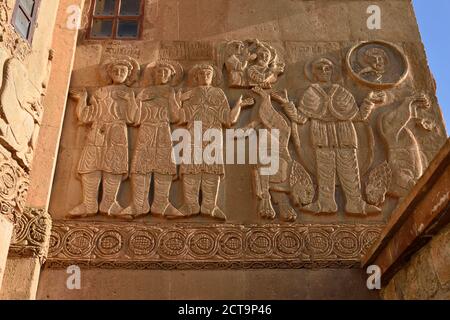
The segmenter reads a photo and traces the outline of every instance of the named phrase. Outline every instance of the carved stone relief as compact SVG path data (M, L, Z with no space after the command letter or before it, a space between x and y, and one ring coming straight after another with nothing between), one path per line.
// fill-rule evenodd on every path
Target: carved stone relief
M7 61L4 66L4 76L3 83L0 94L0 106L3 116L0 120L0 143L8 149L13 152L13 156L26 168L29 169L31 164L34 150L38 136L43 114L43 108L41 100L43 92L43 88L36 88L32 81L28 78L28 72L24 65L18 59L13 57Z
M256 87L252 90L261 97L261 103L256 106L254 112L255 118L247 128L254 129L259 127L263 127L269 131L271 139L277 139L271 135L273 129L279 130L278 144L279 150L269 150L279 155L279 171L274 175L262 175L260 171L261 165L256 166L253 173L256 194L259 198L258 207L258 213L262 218L269 219L273 219L277 216L271 202L279 206L280 216L282 221L294 222L297 218L297 214L291 205L291 202L297 206L310 204L314 196L314 187L310 176L300 163L292 159L289 149L289 145L292 129L295 133L292 136L298 154L300 151L300 143L298 135L296 135L296 124L289 125L287 121L276 111L272 104L270 94L260 87Z
M361 258L379 236L382 229L381 225L366 226L362 225L274 225L192 224L166 225L131 223L88 223L68 221L54 223L50 239L49 255L46 267L64 268L76 261L79 266L106 268L152 269L234 269L267 268L344 268L357 267Z
M13 8L11 1L0 1L0 44L4 46L9 56L3 64L3 74L2 85L0 91L0 108L1 112L0 125L0 144L10 151L13 157L25 170L29 171L33 156L33 150L36 144L43 113L42 97L45 93L45 85L51 69L51 61L53 58L53 52L49 53L48 73L43 75L42 84L37 85L31 80L27 69L24 64L24 61L31 52L31 48L27 41L17 34L11 25L9 24L10 14Z
M17 221L24 209L26 197L29 186L29 175L13 160L11 160L11 153L0 146L0 213L6 216L13 221Z
M105 61L103 69L112 84L97 89L88 101L87 90L71 91L71 97L77 101L76 112L80 124L89 126L89 131L78 167L78 172L81 178L83 189L83 202L68 213L70 217L84 217L96 215L99 211L107 215L114 216L119 215L123 209L117 202L117 197L122 179L127 178L129 171L128 138L127 125L133 124L137 116L138 108L134 91L128 86L137 79L139 65L131 58ZM103 196L99 206L98 199L100 183L103 188Z
M30 44L20 36L9 23L14 5L14 1L6 0L0 0L0 45L2 53L2 74L0 94L0 212L12 220L16 225L16 230L23 219L29 217L23 214L29 186L29 174L44 110L42 103L42 98L45 94L52 65L53 51L50 50L48 58L47 71L37 83L32 80L25 62L31 52ZM17 243L16 249L25 250ZM44 244L43 248L48 245Z
M265 89L271 88L278 80L279 76L284 73L285 63L281 62L276 49L269 44L256 40L249 40L245 41L232 41L226 44L226 51L225 64L228 74L228 80L230 88L246 88L258 86Z
M374 227L373 223L383 223L395 207L398 198L404 197L421 176L428 163L417 135L435 132L437 120L420 112L432 107L430 99L424 94L408 96L409 63L401 48L383 41L362 42L348 49L338 43L320 44L320 50L301 51L286 66L274 45L257 40L233 40L225 43L218 41L168 41L155 46L160 52L145 55L159 58L144 62L141 54L134 54L129 47L107 45L103 57L112 57L100 66L100 73L113 83L99 87L73 89L70 96L76 101L76 118L87 130L87 138L83 146L77 171L82 183L82 203L69 212L68 218L97 217L77 222L57 222L52 239L50 259L55 266L63 265L76 258L97 266L159 268L207 268L208 264L197 262L202 259L211 259L211 266L218 267L227 256L218 252L230 252L244 258L229 262L234 266L254 267L249 258L260 254L262 267L272 260L280 268L285 260L288 266L304 264L298 255L300 246L327 256L326 262L346 263L358 259L353 225L357 224L363 234ZM197 151L203 156L208 143L201 141L202 151L193 141L189 141L192 162L176 165L171 135L177 128L186 129L193 138L199 122L202 138L211 129L217 129L220 135L217 139L222 148L225 128L251 129L261 138L260 128L266 130L269 141L278 139L278 150L272 150L267 142L268 153L279 157L278 171L271 175L260 174L265 165L260 162L245 166L254 187L245 200L254 203L254 212L242 219L230 219L229 203L223 201L233 195L244 201L237 193L237 183L229 180L223 160L213 164L195 162ZM111 217L129 220L151 215L155 225L147 225L129 221L113 223L97 216L99 212ZM289 48L311 48L309 44L289 44ZM263 225L265 218L284 224ZM294 78L290 72L305 80L290 83ZM294 262L281 252L291 252ZM217 226L211 218L226 222ZM280 238L286 246L277 244Z
M179 95L180 100L178 103L181 107L179 114L179 123L185 124L192 138L195 134L195 122L201 123L201 133L203 137L206 134L208 129L218 129L220 133L224 127L230 127L237 122L241 112L241 108L250 105L245 100L240 99L232 110L230 107L228 100L223 90L213 85L219 75L218 70L211 65L207 64L197 64L190 71L190 80L194 87L191 91ZM215 164L196 164L195 160L190 164L182 164L180 168L183 184L183 197L184 201L183 205L180 209L184 216L192 216L200 213L221 220L226 220L226 215L217 205L217 200L220 182L225 174L225 167L222 160ZM191 160L196 158L198 153L203 154L203 150L195 150L196 146L193 144L191 148L192 154ZM202 204L199 203L200 189L202 193ZM222 145L223 136L216 137Z
M431 105L428 97L423 94L419 94L406 98L399 106L388 111L379 118L379 129L387 148L388 157L388 161L392 171L392 182L388 191L392 196L402 198L406 196L422 175L426 166L427 160L420 147L414 134L407 126L410 121L418 118L418 109L429 108ZM419 119L421 124L424 120Z
M354 122L367 121L374 107L385 102L387 96L382 92L371 92L359 108L353 95L342 86L331 82L334 69L334 63L324 57L311 63L311 73L315 82L306 91L297 107L289 101L286 90L284 96L277 93L271 95L281 103L290 120L300 125L310 121L310 138L314 149L317 169L316 176L318 187L318 193L316 201L303 207L303 211L315 213L336 213L338 208L335 198L335 187L337 178L343 190L345 197L345 212L352 214L364 214L379 213L380 209L367 203L362 199L361 178L357 154L358 140Z
M170 42L166 42L162 43L159 51L160 59L168 60L197 61L210 61L215 59L216 53L214 45L212 43L205 41L194 41L190 42L178 41L174 41Z
M182 215L169 201L169 197L172 180L177 173L173 155L170 122L177 122L179 109L175 101L175 93L171 85L177 85L183 77L183 69L180 64L174 62L158 61L147 66L144 78L150 77L153 86L139 92L137 99L139 110L133 124L139 127L138 135L130 168L132 192L132 204L121 213L122 216L135 218L146 215L150 212L155 215L161 215L167 217L181 217ZM154 180L154 198L151 209L148 200L152 175Z
M378 89L385 89L394 87L400 85L406 78L409 72L409 64L407 59L395 45L381 41L370 41L361 43L351 49L347 56L347 67L351 75L356 80L370 87Z
M13 237L9 253L9 256L20 257L32 257L39 258L42 265L44 263L47 257L52 226L52 220L49 214L42 209L29 208L25 208L24 212L16 222L15 225Z

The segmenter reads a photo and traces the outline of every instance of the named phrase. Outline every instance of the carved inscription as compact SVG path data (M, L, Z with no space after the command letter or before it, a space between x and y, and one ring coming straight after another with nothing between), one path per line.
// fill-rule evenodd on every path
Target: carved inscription
M111 43L107 45L104 49L104 54L111 57L123 56L127 56L131 58L138 59L141 57L141 50L135 46L133 45L125 45L120 42L111 42Z
M202 60L211 61L215 59L215 50L213 45L209 42L189 42L176 41L172 42L162 42L160 50L160 59L167 60Z

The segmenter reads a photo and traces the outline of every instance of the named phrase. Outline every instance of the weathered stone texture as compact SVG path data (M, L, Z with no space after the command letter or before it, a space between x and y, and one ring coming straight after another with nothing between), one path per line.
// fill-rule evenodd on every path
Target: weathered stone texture
M450 225L448 225L424 247L419 252L412 256L410 260L392 279L386 287L382 290L381 295L383 299L394 300L403 299L409 300L416 299L427 299L448 300L450 297Z

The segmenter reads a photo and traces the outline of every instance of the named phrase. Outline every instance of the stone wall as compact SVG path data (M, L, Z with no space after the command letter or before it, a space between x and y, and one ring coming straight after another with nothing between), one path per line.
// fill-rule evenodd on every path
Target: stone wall
M0 79L1 88L0 171L0 197L1 209L0 213L2 240L0 252L0 262L7 260L6 265L0 263L0 282L5 270L4 280L0 292L0 299L35 299L41 267L46 258L52 219L48 213L48 205L62 123L62 116L65 108L77 30L68 26L69 14L67 10L70 5L81 4L70 0L35 1L37 10L36 22L32 42L23 39L15 30L11 22L16 1L12 0L0 0L0 71L4 75ZM3 221L8 218L11 231L7 236Z
M362 256L379 235L384 225L403 198L414 185L446 140L446 132L410 0L379 1L203 0L146 1L142 40L94 40L86 37L92 1L86 1L71 76L71 97L67 102L49 210L54 221L47 264L42 274L39 289L39 298L55 298L52 293L56 287L60 299L91 297L99 298L130 297L144 298L199 297L229 298L233 292L244 298L337 298L374 297L365 287L364 272L356 269ZM149 208L137 215L135 201L152 200L156 183L133 181L129 168L138 148L141 124L129 124L104 107L112 101L123 109L136 107L131 98L126 104L111 84L109 70L119 66L127 68L128 76L121 88L137 97L144 90L150 90L148 101L159 100L152 108L164 107L169 92L182 90L187 100L196 87L192 78L198 64L209 64L214 71L216 92L222 92L229 104L237 108L241 95L255 104L244 109L234 128L251 126L282 128L286 144L283 150L284 162L275 178L264 184L252 165L227 165L218 184L205 182L216 187L186 196L184 174L174 174L163 197L184 215L175 222ZM336 103L346 102L358 112L358 120L346 121L350 132L356 131L352 147L318 156L310 121L306 124L288 112L289 105L263 93L275 94L287 89L290 101L297 107L309 88L310 101L322 101L311 87L317 81L311 67L320 58L326 58L334 73L331 82L344 93ZM79 265L85 281L81 291L67 291L65 267ZM171 65L178 75L154 90L154 71L160 60ZM184 205L187 201L204 199L217 191L216 208L200 215ZM383 12L383 27L379 30L367 29L367 8L375 3ZM382 55L388 67L377 74L361 57L370 50ZM249 59L241 72L247 80L234 82L232 61ZM82 114L106 114L118 121L121 130L112 128L110 120L82 119ZM106 151L108 145L114 145L114 133L127 141L115 152ZM271 76L261 81L247 79L258 67ZM315 120L329 122L331 132L338 121L320 114ZM252 54L234 53L232 39ZM213 110L224 97L212 96L207 99ZM371 80L361 75L365 68L379 77ZM270 56L270 68L258 55L268 51ZM100 105L106 111L90 113L89 108ZM99 287L114 278L110 291ZM267 292L262 290L260 279L266 279ZM168 131L185 126L173 122ZM111 167L103 171L110 163L99 164L112 156ZM284 283L284 287L270 290L274 283ZM154 154L148 154L140 162L145 163ZM227 216L216 219L221 210Z
M16 31L12 24L12 19L16 1L10 0L1 0L0 5L0 79L0 190L0 227L2 235L2 245L0 251L0 296L4 297L10 289L7 284L2 287L2 278L12 276L8 271L7 255L17 255L21 257L34 257L38 262L41 257L38 247L45 251L46 243L48 239L50 225L47 225L47 233L40 234L40 230L32 235L28 234L30 226L36 222L26 212L34 209L27 208L26 201L30 187L30 174L33 169L33 161L36 148L38 144L43 115L48 107L43 101L47 92L54 53L51 49L53 29L59 1L41 1L40 6L33 11L36 18L33 34L32 41L27 40ZM21 241L29 236L35 239L27 238L32 242ZM16 249L10 249L10 243L14 244ZM11 224L8 228L5 224Z
M418 299L423 300L433 299L440 300L450 300L450 225L447 225L424 247L420 251L413 255L408 263L399 271L395 275L381 293L381 298L389 300L397 300L399 299L412 300Z

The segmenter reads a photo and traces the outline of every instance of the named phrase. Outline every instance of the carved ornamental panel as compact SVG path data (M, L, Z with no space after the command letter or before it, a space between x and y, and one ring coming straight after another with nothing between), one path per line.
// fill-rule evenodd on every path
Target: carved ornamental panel
M46 63L46 72L36 77L31 77L30 58L32 50L30 44L17 32L11 24L11 18L14 7L14 1L8 0L0 0L0 69L2 73L0 80L0 214L5 215L16 224L16 229L20 228L19 224L30 217L21 215L26 211L25 204L29 186L29 178L34 152L37 142L44 112L43 97L46 92L52 66L53 50L49 51ZM27 249L17 247L18 251Z
M445 141L446 135L438 107L429 88L417 86L406 46L382 41L339 43L270 42L256 39L239 39L230 41L143 41L133 45L118 41L107 43L89 41L79 46L79 52L94 52L99 62L74 71L50 209L54 222L49 251L49 265L59 267L75 262L94 267L163 268L234 268L353 267L378 235L384 223L422 175L428 164Z

